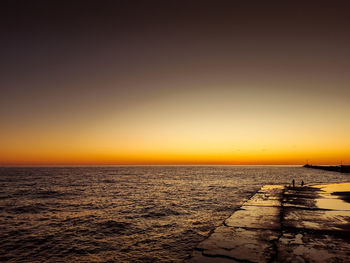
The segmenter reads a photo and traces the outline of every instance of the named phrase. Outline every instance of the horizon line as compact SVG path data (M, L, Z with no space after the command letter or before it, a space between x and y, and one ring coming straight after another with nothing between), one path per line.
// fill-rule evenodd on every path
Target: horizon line
M1 169L2 168L11 167L105 167L112 166L110 167L121 166L302 166L306 164L302 164L299 163L295 164L277 164L273 163L265 164L258 163L248 164L223 164L203 163L199 164L197 163L188 164L184 163L174 164L123 164L72 164L66 163L68 164L0 164ZM312 164L315 165L328 165L330 166L335 165L335 166L338 164Z

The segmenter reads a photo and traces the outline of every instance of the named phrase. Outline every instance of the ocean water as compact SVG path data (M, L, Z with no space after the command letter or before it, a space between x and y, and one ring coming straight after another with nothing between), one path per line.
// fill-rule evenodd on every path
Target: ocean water
M0 168L0 261L19 262L181 262L188 257L197 244L264 184L289 184L293 178L299 184L303 179L305 183L350 182L350 175L298 167L264 166L136 166L132 167L120 166L110 167L42 167L20 168Z

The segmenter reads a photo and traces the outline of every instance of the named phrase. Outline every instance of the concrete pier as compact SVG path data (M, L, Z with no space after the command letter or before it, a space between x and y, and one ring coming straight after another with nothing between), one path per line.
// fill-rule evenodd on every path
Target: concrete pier
M292 188L278 185L267 185L261 188L252 198L242 205L240 209L236 211L206 239L200 243L188 262L313 262L350 262L350 203L342 201L349 197L350 183L345 184L319 185Z

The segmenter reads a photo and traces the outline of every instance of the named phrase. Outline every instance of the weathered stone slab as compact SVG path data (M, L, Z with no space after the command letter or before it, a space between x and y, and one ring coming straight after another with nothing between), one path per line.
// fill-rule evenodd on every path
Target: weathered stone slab
M250 205L251 206L280 206L281 202L280 203L282 196L284 187L279 185L266 185L261 188L255 195L246 202L243 204L246 206Z
M282 225L286 227L278 243L278 262L350 262L350 205L333 195L332 189L337 189L341 187L349 188L350 184L332 184L330 185L323 185L292 190L287 190L284 195L284 200L283 209L284 213Z
M249 200L229 218L226 220L224 225L217 228L207 239L200 243L193 255L189 262L266 262L270 262L275 255L275 243L280 235L280 214L282 194L284 186L267 186L263 187Z
M282 197L283 190L283 186L272 186L269 185L262 187L254 196L247 201L244 205L261 206L280 206L280 201Z
M289 199L292 197L303 198L309 198L313 199L318 197L320 193L321 193L320 188L314 187L306 186L304 187L286 188L283 195Z
M317 230L326 231L350 231L349 223L350 221L350 211L341 211L335 210L331 211L323 210L308 210L302 209L284 208L284 214L283 227L291 227L301 229Z
M283 194L284 190L285 187L282 185L266 185L262 187L256 194L263 194L269 199L280 199Z
M336 262L350 262L350 244L341 238L336 237L328 235L318 235L306 233L300 232L302 233L284 233L280 239L278 245L278 255L277 262L287 262L285 263L293 262L318 262L323 263Z
M256 194L253 200L249 200L243 205L248 206L276 206L276 207L280 206L280 200L276 199L274 200L268 199L264 199L265 197L265 195L261 194Z
M271 230L249 230L241 228L235 228L223 226L216 229L214 233L207 239L200 244L198 248L203 250L203 255L212 256L219 255L242 261L242 260L254 262L268 262L272 258L274 254L273 241L278 240L279 233Z
M207 239L200 243L189 262L201 262L205 263L220 262L331 262L350 262L350 204L345 202L350 199L350 183L338 185L327 185L311 187L310 186L290 188L282 186L264 186L238 210L226 220L224 225L216 229ZM333 192L335 188L339 192Z
M264 229L277 230L281 228L280 219L280 212L281 208L272 206L273 207L261 206L247 206L243 205L240 210L236 211L233 215L226 220L225 223L227 226L234 227L253 228Z
M293 198L284 199L283 207L286 208L296 208L303 209L314 210L318 209L318 207L315 199L307 198L301 198L291 197Z

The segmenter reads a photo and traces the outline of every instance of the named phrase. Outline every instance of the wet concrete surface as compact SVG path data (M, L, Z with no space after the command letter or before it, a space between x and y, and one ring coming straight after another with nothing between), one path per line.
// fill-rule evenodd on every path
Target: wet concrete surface
M287 186L269 185L264 186L250 199L246 202L206 239L200 243L187 262L294 262L350 262L350 203L345 201L349 198L350 182L341 184L317 185L291 188Z

